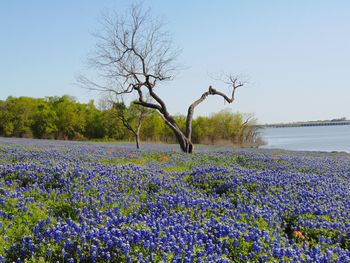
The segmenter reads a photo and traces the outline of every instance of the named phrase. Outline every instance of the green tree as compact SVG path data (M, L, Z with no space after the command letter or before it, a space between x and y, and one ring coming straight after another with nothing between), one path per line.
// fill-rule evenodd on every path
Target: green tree
M0 135L9 137L13 135L14 126L12 121L13 117L13 115L10 110L9 112L8 106L8 102L6 101L0 101Z
M61 139L81 139L84 131L85 123L85 113L83 108L81 105L77 104L74 98L67 95L60 97L54 97L47 99L52 106L55 112L56 112L57 120L56 122L57 130L55 137Z
M56 112L52 109L48 103L44 101L42 101L37 107L37 108L33 115L33 120L31 126L32 131L35 137L38 138L52 138L57 131L57 125L56 127L57 117Z
M157 112L153 110L146 117L143 123L141 130L141 136L142 140L155 142L166 141L166 133L165 129L166 127L163 120Z
M36 109L39 102L38 99L31 98L27 97L21 97L17 98L13 97L8 97L6 103L7 101L7 109L11 114L8 115L9 120L6 126L8 133L13 128L12 135L16 137L32 137L31 126L33 118L33 115Z
M194 144L195 143L203 143L207 135L211 133L211 128L210 126L208 117L198 116L197 118L193 120L193 130L192 135Z
M84 136L90 138L101 138L105 137L106 132L106 128L104 126L103 121L103 117L102 112L97 109L94 105L94 101L90 101L85 107L85 121L86 121L85 125L85 129Z
M102 126L104 130L104 138L109 139L121 140L125 140L128 134L127 130L122 123L118 118L116 118L117 113L116 109L110 108L112 109L107 109L103 110L101 118L102 118Z

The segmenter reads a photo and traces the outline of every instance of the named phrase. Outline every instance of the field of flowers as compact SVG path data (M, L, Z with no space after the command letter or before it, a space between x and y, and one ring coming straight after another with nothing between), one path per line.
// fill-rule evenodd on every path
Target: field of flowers
M0 138L0 262L217 262L350 262L350 156L345 154L288 152L273 150L233 150L200 148L197 153L190 155L181 154L174 146L146 145L144 150L138 152L133 149L133 145L26 140Z

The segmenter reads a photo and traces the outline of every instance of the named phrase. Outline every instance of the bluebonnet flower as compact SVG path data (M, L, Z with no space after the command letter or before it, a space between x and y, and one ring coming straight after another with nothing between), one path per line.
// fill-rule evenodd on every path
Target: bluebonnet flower
M222 262L234 260L249 261L281 261L285 257L294 262L305 260L320 262L332 259L347 260L350 255L342 233L349 233L348 201L350 197L348 180L350 164L342 159L330 158L324 155L313 154L306 156L300 153L281 154L276 160L271 152L230 151L204 152L189 156L173 153L163 153L159 156L171 156L168 162L149 162L142 167L134 164L119 165L102 163L101 160L123 159L130 154L141 158L150 152L133 152L127 148L107 155L106 144L98 147L87 144L67 144L63 141L40 146L44 150L40 154L11 146L12 155L1 158L22 158L25 162L11 163L0 166L0 222L5 222L0 230L4 236L11 227L17 227L17 216L7 210L10 198L17 200L15 207L21 214L36 220L33 225L28 219L28 224L33 238L26 238L19 244L14 244L13 251L23 251L24 258L37 253L42 245L55 243L56 251L46 250L46 254L67 260L96 262L121 257L127 261L149 262L159 256L165 261L166 257L172 257L173 262L193 262L196 257L199 262ZM191 162L193 166L186 172L167 172L164 167ZM40 204L30 195L34 192L55 202ZM31 204L36 205L45 216L36 219ZM234 160L235 154L248 161L243 165ZM303 234L302 240L292 233L296 229ZM39 142L26 141L30 145ZM16 176L15 180L7 180L12 176ZM318 244L311 247L308 242ZM221 160L228 161L222 166ZM240 249L249 247L246 251Z

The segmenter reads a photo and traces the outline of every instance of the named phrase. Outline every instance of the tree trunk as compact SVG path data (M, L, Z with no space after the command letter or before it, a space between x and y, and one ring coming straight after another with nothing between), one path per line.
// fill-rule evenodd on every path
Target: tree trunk
M243 85L242 83L236 84L237 79L230 77L230 79L233 89L231 97L226 96L225 94L209 86L208 91L204 92L199 99L195 101L189 106L186 120L186 124L185 133L181 131L176 122L170 115L164 102L153 90L154 85L149 82L149 75L146 81L146 87L148 88L149 94L154 100L158 104L151 103L145 101L141 87L136 86L132 87L137 91L139 96L139 100L135 103L143 106L149 108L157 110L168 126L171 128L175 135L182 151L186 153L193 153L193 145L191 140L192 134L192 121L195 108L201 103L210 95L217 95L223 97L226 102L231 103L234 101L234 96L235 90L239 87Z
M135 136L136 148L139 149L140 149L139 137L139 133L137 132L136 131Z
M186 153L192 153L193 151L193 145L190 139L185 136L181 131L173 130L180 146L181 150Z
M191 138L186 137L184 134L177 125L175 121L169 116L167 116L167 119L165 116L161 115L163 118L165 122L171 129L174 133L176 137L182 151L186 153L192 153L193 151L193 145L191 141Z

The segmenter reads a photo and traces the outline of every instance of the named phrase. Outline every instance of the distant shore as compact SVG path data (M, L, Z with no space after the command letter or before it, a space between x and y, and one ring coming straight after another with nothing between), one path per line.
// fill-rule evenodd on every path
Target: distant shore
M245 152L285 155L291 154L302 155L318 156L341 157L350 158L350 153L344 151L340 151L298 150L288 150L280 148L265 148L265 146L259 147L235 147L219 145L211 145L195 144L195 152L226 151L232 151L232 153ZM115 147L126 150L137 151L133 142L118 141L108 142L86 141L63 140L41 139L17 138L0 137L0 144L7 143L12 145L15 144L23 144L29 146L44 146L53 145L58 146L77 145L92 144L97 146L99 145L103 148L107 146L113 148ZM167 151L182 152L177 144L154 143L147 142L143 143L140 151Z
M319 126L329 126L346 125L350 125L350 120L342 119L336 119L338 120L333 120L315 121L299 122L287 123L267 124L266 124L261 127L266 128L276 128L295 127L300 127Z

